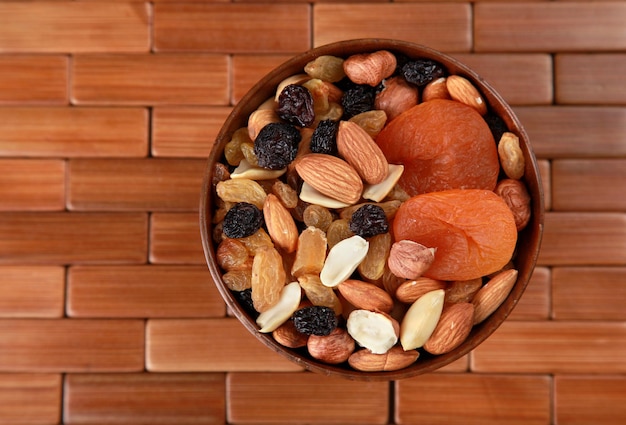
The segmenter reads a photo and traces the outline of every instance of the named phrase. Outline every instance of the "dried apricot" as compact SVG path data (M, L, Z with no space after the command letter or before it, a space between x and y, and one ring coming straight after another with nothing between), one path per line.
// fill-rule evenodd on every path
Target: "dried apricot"
M411 195L453 189L483 189L494 190L499 172L499 162L496 144L488 125L473 108L455 101L442 99L436 99L431 101L422 103L404 112L386 126L377 137L376 141L390 163L405 165L405 170L398 183Z
M492 191L478 189L454 190L435 192L414 196L403 204L397 212L393 225L394 236L396 240L408 239L436 249L435 260L423 275L434 279L447 280L468 280L487 275L502 268L511 258L517 242L517 231L514 217L508 205Z

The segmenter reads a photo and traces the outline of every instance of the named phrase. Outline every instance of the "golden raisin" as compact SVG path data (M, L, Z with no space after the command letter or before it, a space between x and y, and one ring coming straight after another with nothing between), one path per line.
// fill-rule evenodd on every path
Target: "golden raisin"
M271 188L271 192L277 197L286 208L291 209L295 208L298 203L298 195L296 191L289 185L277 179L273 184Z
M230 290L237 291L242 291L246 289L251 288L251 280L252 272L251 268L246 270L232 270L225 273L222 277L223 281Z
M249 136L247 127L242 127L235 131L230 141L225 145L224 152L225 157L228 163L233 166L237 166L244 157L244 156L241 150L241 144L245 142L250 143L252 142Z
M349 220L341 218L333 221L328 228L327 233L327 241L329 249L331 248L339 242L350 237L355 234L350 230Z
M240 178L238 179L232 179L220 182L216 186L216 193L222 200L235 203L238 202L246 202L254 205L260 209L262 209L266 198L266 194L261 185L257 182L250 179Z
M270 237L265 230L262 228L256 232L252 235L242 238L240 238L237 240L244 244L249 254L253 256L257 254L260 249L267 248L273 248L274 245Z
M318 275L306 274L298 277L298 281L305 293L308 300L315 306L322 306L332 308L335 312L336 315L340 315L342 311L342 305L334 290L323 285Z
M369 246L368 251L363 261L359 265L357 269L363 278L365 279L374 281L380 279L384 273L392 242L391 234L387 232L369 238Z
M261 313L266 311L278 302L282 289L286 282L286 274L284 270L282 256L275 248L261 248L254 257L252 268L251 286L252 290L252 299L255 310Z
M219 245L216 252L216 258L219 266L226 271L251 269L252 264L252 260L245 245L237 239L225 238Z
M315 204L311 204L306 207L303 213L303 220L305 225L315 227L320 229L326 232L333 220L333 216L331 212L326 208Z

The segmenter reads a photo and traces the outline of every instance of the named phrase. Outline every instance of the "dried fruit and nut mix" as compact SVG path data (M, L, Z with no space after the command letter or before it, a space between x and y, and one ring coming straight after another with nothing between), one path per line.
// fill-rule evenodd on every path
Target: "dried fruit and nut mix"
M427 58L411 58L384 50L347 57L320 56L277 86L276 94L250 115L247 127L236 130L225 147L223 161L216 165L213 182L216 209L212 212L217 261L222 270L224 283L258 324L261 333L271 333L279 344L308 353L311 357L328 364L342 364L360 371L389 371L404 368L419 360L420 354L439 355L455 349L467 338L473 326L485 320L505 300L518 278L513 259L518 234L529 222L531 200L523 179L525 164L517 136L492 112L475 86L461 75L450 75L442 64Z

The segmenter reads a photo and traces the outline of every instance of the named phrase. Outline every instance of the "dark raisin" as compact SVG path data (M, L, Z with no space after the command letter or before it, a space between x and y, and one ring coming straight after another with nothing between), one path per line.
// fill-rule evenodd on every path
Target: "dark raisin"
M402 68L401 74L407 81L420 87L423 86L436 79L444 76L445 72L443 66L438 62L428 59L417 59L406 63Z
M304 127L308 127L314 122L315 116L313 98L309 90L302 86L294 84L286 86L279 95L277 112L280 118L294 125Z
M252 204L245 202L240 202L233 205L226 213L223 220L223 231L224 235L230 238L241 238L249 236L259 230L263 222L263 215L259 208Z
M359 85L353 84L348 86L348 87L344 92L341 99L341 105L344 111L343 119L346 120L361 113L374 109L374 105L376 94L376 88L366 85Z
M501 117L493 113L489 113L483 117L488 125L490 129L496 143L498 143L504 133L508 131L508 127L504 121Z
M234 297L248 314L253 318L256 319L259 314L254 308L252 298L252 292L251 287L242 291L231 291Z
M374 236L380 234L387 233L389 229L389 224L383 208L377 205L371 204L365 204L356 210L352 215L350 223L350 230L354 233L365 238Z
M269 123L261 129L254 142L254 152L257 157L259 166L264 168L277 170L285 167L294 160L301 140L301 135L297 128L290 124L284 123Z
M339 124L339 122L331 120L322 120L317 126L312 135L310 146L311 153L320 153L334 155L337 153L337 147L336 140Z
M321 306L311 306L302 308L293 313L292 319L296 329L303 334L310 335L325 336L330 334L338 325L338 321L334 311L332 308Z

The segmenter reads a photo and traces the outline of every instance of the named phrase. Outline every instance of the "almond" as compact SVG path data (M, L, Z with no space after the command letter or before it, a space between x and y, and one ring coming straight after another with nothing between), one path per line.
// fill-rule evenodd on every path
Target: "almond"
M481 115L485 115L487 112L487 107L485 102L481 95L474 85L466 78L456 75L449 75L446 80L446 88L447 88L451 98L467 105L475 109Z
M422 94L422 101L424 102L435 99L450 99L450 95L446 86L446 77L441 77L428 83L424 88Z
M395 295L398 301L409 304L411 304L423 295L429 292L440 289L446 289L447 285L446 282L425 277L420 277L416 279L403 282L396 290Z
M300 332L296 329L294 324L292 320L288 320L281 325L272 332L272 335L277 342L282 345L286 347L292 348L296 348L305 347L309 336Z
M361 194L363 190L363 183L358 173L350 164L343 160L334 156L325 154L312 153L302 156L296 165L296 169L301 178L313 188L323 194L329 197L348 204L354 204L361 198Z
M517 280L518 272L516 269L509 269L499 273L495 276L480 289L473 298L472 302L475 307L474 316L474 324L480 323L493 313L504 301L511 291Z
M389 165L383 152L369 134L361 127L357 123L349 121L340 121L337 137L337 148L340 156L344 158L357 172L362 179L369 184L378 184L386 179L389 169Z
M443 310L438 323L435 329L422 348L431 354L438 355L448 353L460 345L468 337L473 325L474 305L466 302L449 304Z
M355 351L348 359L349 364L355 369L366 372L389 371L394 371L402 369L414 363L419 358L419 352L416 350L410 350L406 351L400 346L396 345L383 354L376 354L366 349Z
M288 209L285 208L278 198L273 194L268 194L263 205L263 213L268 232L272 240L287 253L295 251L298 243L299 233L294 220Z
M360 309L375 311L390 313L393 307L393 301L390 295L384 290L374 284L354 279L348 279L338 285L338 289L345 299L354 306Z
M308 338L307 345L307 349L312 357L325 363L334 364L338 364L347 361L350 356L353 352L355 348L355 342L345 329L340 328L336 328L328 336L322 336L312 335Z

